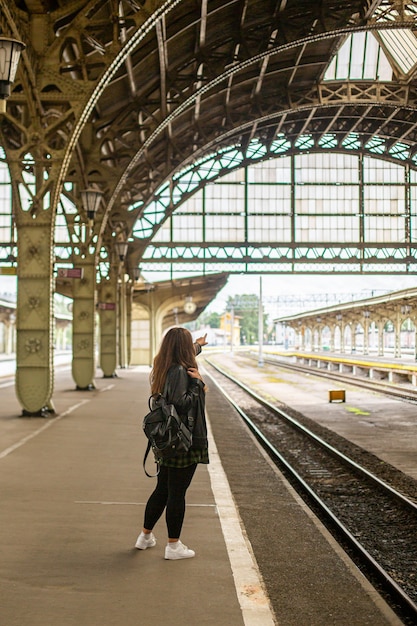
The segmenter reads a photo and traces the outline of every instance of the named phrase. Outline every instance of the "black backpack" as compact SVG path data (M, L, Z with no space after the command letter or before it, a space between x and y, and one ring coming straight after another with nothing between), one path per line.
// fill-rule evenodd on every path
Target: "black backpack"
M188 452L192 444L192 433L186 424L182 421L173 404L169 404L166 399L161 393L155 395L151 395L148 401L150 412L144 417L142 426L148 442L143 461L143 465L146 475L150 477L155 476L159 473L159 464L161 460L171 458ZM157 473L152 475L147 472L145 466L147 457L151 448L152 448L158 468Z

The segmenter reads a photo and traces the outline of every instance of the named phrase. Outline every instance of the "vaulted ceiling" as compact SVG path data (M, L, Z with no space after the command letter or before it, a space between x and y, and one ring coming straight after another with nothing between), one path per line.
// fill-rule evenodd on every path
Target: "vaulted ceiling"
M99 221L104 243L121 223L129 235L134 223L163 182L170 180L176 172L207 154L231 145L239 145L243 151L255 138L268 146L281 133L292 143L308 129L317 147L323 134L334 133L339 146L350 133L356 133L362 146L374 135L384 137L390 150L398 141L408 145L410 164L415 154L417 133L415 72L395 72L393 81L322 81L331 59L351 33L363 30L415 28L416 2L381 0L0 0L0 31L25 42L26 47L0 129L2 142L8 162L21 165L28 152L38 159L57 163L52 202L56 204L64 183L73 183L71 194L83 213L79 201L79 190L94 185L105 193Z

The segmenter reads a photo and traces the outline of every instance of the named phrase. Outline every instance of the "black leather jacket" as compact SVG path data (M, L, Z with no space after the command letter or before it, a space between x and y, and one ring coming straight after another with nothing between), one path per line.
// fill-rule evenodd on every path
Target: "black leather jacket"
M166 398L168 402L173 404L179 414L193 432L193 448L207 448L208 444L207 439L207 430L205 414L205 399L204 384L201 380L189 377L186 370L183 366L175 364L168 371L166 383Z

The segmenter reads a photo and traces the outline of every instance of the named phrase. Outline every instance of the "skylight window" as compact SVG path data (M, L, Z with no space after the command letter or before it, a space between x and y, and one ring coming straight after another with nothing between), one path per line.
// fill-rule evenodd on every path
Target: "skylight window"
M402 30L382 30L378 31L378 35L394 62L396 64L403 74L407 75L417 64L417 40L412 31L400 29Z
M397 70L401 72L406 77L415 71L417 64L417 39L412 29L405 28L382 30L376 31L376 36ZM417 14L417 8L414 2L402 2L398 4L393 2L390 6L380 2L375 11L374 16L379 24L389 24L393 25L398 21L404 23L405 19L410 22L411 27L414 27Z
M417 68L417 39L413 31L406 29L383 29L375 31L354 33L348 37L330 63L323 80L361 80L392 81L395 74L401 73L405 78ZM390 22L394 21L391 15Z
M373 33L369 32L361 32L350 35L340 49L331 62L324 76L324 80L370 80L391 81L393 72L389 62L381 46L376 39Z

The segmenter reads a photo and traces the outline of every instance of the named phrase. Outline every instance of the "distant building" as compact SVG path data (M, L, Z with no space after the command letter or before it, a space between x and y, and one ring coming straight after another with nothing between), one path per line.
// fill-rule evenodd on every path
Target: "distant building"
M233 345L238 347L241 343L240 338L240 319L242 318L229 312L225 312L224 314L220 316L220 329L225 333L226 339L226 343L230 345L231 343L232 329L233 325Z
M198 330L192 331L192 335L194 340L198 338L207 334L207 338L208 346L212 347L215 346L222 346L227 345L227 335L225 338L225 330L218 328L202 327Z

